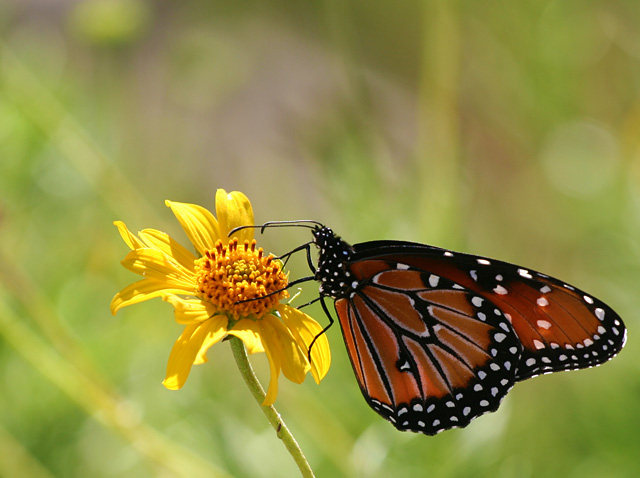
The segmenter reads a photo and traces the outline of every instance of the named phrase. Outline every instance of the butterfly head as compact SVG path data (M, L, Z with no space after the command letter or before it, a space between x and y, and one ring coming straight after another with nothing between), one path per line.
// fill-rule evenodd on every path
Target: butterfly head
M318 265L315 275L316 280L320 282L320 294L326 296L336 298L347 297L357 285L348 268L349 263L354 253L353 247L344 241L332 231L329 227L323 226L316 226L313 231L314 243L319 249Z

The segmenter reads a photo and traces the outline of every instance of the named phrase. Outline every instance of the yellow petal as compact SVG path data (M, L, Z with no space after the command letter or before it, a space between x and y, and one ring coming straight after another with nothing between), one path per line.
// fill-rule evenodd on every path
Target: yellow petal
M306 351L307 358L309 354L309 347L311 347L311 373L316 383L320 382L329 370L331 363L331 354L328 340L326 334L322 333L323 327L312 318L300 310L285 304L280 304L277 309L281 316L283 322L288 328L302 349Z
M117 227L120 234L122 238L129 247L130 249L134 250L140 248L144 248L145 246L134 234L129 231L124 222L120 221L114 221L113 224Z
M186 326L183 332L174 345L171 351L167 367L166 377L162 384L168 389L175 390L181 389L188 377L192 366L204 344L207 343L207 347L220 340L225 334L225 327L221 325L224 321L218 317L211 320L201 323Z
M196 256L172 238L167 234L154 229L146 229L139 232L140 239L149 247L160 251L173 259L189 271L194 271L194 261L197 259Z
M216 215L218 219L220 237L224 243L232 238L227 238L229 232L236 227L254 224L254 217L252 207L250 201L243 193L236 191L228 193L223 189L218 189L216 193ZM234 233L233 237L237 237L240 244L244 244L245 240L251 242L254 236L254 231L251 227Z
M278 388L278 381L281 369L281 355L279 351L271 349L267 343L269 340L263 336L263 341L266 354L269 362L270 370L270 381L263 405L264 406L269 406L273 404L277 398ZM275 346L275 343L270 345Z
M213 323L208 324L210 331L206 336L199 351L198 352L194 361L194 365L201 364L207 362L206 354L209 348L224 338L227 334L228 318L224 315L216 315L209 320Z
M129 285L116 294L112 300L110 306L112 314L116 314L118 310L124 307L145 301L149 299L162 296L167 293L184 293L184 290L180 289L170 288L166 281L161 281L154 279L143 279Z
M172 348L167 366L166 376L163 385L167 388L173 390L178 390L183 386L187 379L196 356L204 340L204 336L202 324L195 324L186 326L181 336L177 339Z
M195 279L193 273L183 267L176 262L171 261L167 256L158 250L150 249L138 249L130 251L121 263L127 269L142 276L160 281L165 281L167 288L180 288L192 294L195 290Z
M241 339L244 343L249 354L262 353L265 351L260 335L260 330L255 321L248 319L241 319L236 323L228 333Z
M216 312L213 305L196 298L190 299L180 297L174 294L169 294L165 293L162 297L164 301L168 302L174 306L175 318L178 323L186 325L205 321L214 316Z
M166 200L165 204L170 207L190 240L201 255L204 255L206 250L212 249L217 241L220 237L218 223L214 216L206 209L198 205L185 203L175 202Z
M288 329L279 318L270 314L265 316L259 322L261 330L261 335L266 350L271 351L271 355L279 354L283 374L290 380L298 384L303 382L306 374L311 369L306 356L306 350L301 349Z

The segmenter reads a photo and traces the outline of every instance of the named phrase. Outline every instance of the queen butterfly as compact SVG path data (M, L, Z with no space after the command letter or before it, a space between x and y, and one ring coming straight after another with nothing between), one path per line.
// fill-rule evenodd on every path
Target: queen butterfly
M475 418L495 410L515 383L541 374L597 366L612 358L622 349L626 340L626 329L620 317L606 304L573 286L541 273L504 262L416 243L395 241L375 241L349 245L327 227L314 221L268 222L263 227L302 225L312 228L313 241L298 247L282 258L306 249L308 262L314 274L291 283L315 280L320 283L319 299L330 321L328 327L334 322L323 299L333 298L347 351L362 393L369 406L398 429L433 435L448 429L465 427ZM314 267L310 251L311 243L319 248L318 266Z

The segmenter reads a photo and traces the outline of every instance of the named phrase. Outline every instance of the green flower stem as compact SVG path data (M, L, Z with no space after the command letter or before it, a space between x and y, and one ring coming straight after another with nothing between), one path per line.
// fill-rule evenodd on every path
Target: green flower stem
M296 463L303 477L314 477L313 472L303 453L294 437L289 430L274 406L263 406L262 404L266 396L265 392L257 378L250 364L246 350L242 341L236 337L230 337L230 341L233 354L241 374L255 399L270 423L275 430L277 435L283 442Z

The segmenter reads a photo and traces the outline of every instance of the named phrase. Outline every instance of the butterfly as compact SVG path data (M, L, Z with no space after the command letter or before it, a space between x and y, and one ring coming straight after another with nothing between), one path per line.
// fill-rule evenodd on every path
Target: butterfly
M289 286L311 280L319 281L319 300L332 325L333 319L325 302L326 298L334 299L335 310L355 376L368 406L400 430L433 435L448 429L465 427L475 418L498 409L500 403L516 382L552 372L597 366L614 357L625 346L626 328L620 317L605 303L573 286L544 274L505 262L417 243L381 240L350 245L321 223L304 220L265 223L262 228L294 225L310 227L314 239L281 257L286 260L295 252L306 250L308 263L314 275L291 282ZM311 256L311 244L319 249L316 267Z

